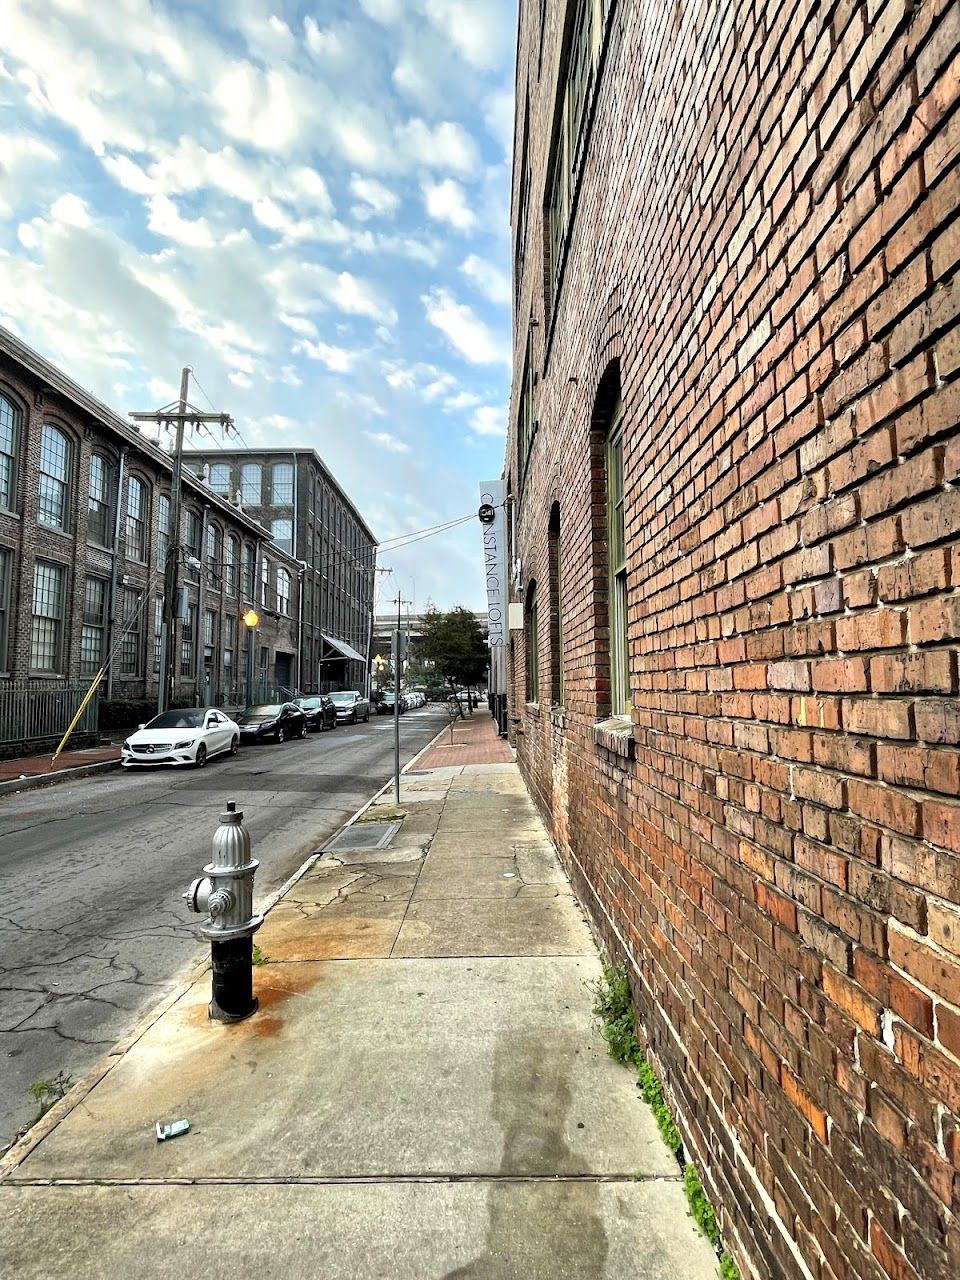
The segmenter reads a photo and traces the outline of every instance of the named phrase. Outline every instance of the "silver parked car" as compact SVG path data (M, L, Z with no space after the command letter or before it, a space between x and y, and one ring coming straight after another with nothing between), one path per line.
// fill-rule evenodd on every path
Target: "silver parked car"
M330 696L335 708L337 722L348 722L369 721L370 715L370 702L358 690L332 692Z

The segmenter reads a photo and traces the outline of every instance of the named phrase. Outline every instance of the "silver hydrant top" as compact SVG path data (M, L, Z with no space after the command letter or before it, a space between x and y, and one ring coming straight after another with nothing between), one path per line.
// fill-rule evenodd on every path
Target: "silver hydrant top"
M220 815L220 824L213 838L213 855L211 863L205 870L209 876L218 870L247 868L251 863L249 834L242 824L243 812L237 810L235 802L228 800L226 811Z

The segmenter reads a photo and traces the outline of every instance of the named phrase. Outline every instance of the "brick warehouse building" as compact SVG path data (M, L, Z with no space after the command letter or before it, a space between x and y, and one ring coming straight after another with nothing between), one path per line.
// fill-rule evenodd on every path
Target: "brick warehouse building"
M164 564L171 537L170 506L171 457L7 331L0 328L0 694L17 682L87 681L118 644L104 695L115 698L153 698L157 693ZM187 589L189 617L178 625L174 638L176 698L179 703L242 703L246 695L247 647L252 644L253 677L259 691L296 682L299 644L299 567L257 522L189 475L184 476L181 542L185 553L204 563L202 574L183 566L179 579ZM252 633L240 621L243 611L253 603L261 610L260 626Z
M645 0L522 1L520 8L512 214L515 277L513 394L506 464L511 564L525 625L511 632L511 732L525 776L611 955L627 959L641 1031L679 1117L684 1142L720 1211L725 1241L746 1275L811 1280L947 1280L960 1274L960 706L956 697L960 627L960 383L958 178L960 5L943 1L656 3Z
M368 689L375 571L376 540L358 510L315 451L305 449L271 450L185 450L185 463L203 473L209 486L227 498L232 498L270 530L275 542L302 564L303 590L302 687L308 691L347 688Z

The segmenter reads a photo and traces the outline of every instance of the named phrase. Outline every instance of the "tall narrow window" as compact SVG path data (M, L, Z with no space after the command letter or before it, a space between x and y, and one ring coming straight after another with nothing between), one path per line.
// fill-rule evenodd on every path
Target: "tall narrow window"
M122 634L120 640L120 672L125 675L138 676L142 674L141 660L142 648L141 639L142 627L141 593L137 588L125 587L122 592L121 605L121 622Z
M244 503L252 505L260 505L261 501L262 476L260 464L249 463L243 465L241 469L241 498Z
M146 560L146 521L147 507L146 488L143 482L134 476L130 476L127 483L127 507L125 531L125 553L128 558L141 562Z
M235 535L230 535L226 540L224 552L224 587L229 594L236 595L237 591L238 579L239 541Z
M271 500L273 504L291 504L293 500L294 468L291 463L277 463L272 467L272 496Z
M66 434L51 424L45 424L42 428L39 475L39 497L38 520L45 525L66 530L69 524L70 488L70 476L72 457L71 443Z
M113 478L111 464L101 455L94 454L90 461L87 528L89 540L103 546L109 546L112 532L110 525L111 503Z
M155 601L154 618L154 647L153 668L154 672L159 672L160 668L164 614L162 597L157 597Z
M272 603L272 596L273 592L272 583L272 566L268 559L264 556L261 562L261 605L265 607Z
M562 552L560 510L559 504L555 503L551 509L548 533L550 592L550 654L551 700L554 705L564 705L564 628L562 574Z
M187 618L181 623L181 635L180 672L181 676L189 677L193 675L194 666L193 661L193 656L196 622L196 604L189 603Z
M184 549L187 556L199 561L201 554L201 518L194 510L187 510L185 518ZM196 581L198 576L195 568L188 568L186 575Z
M107 585L105 579L89 578L85 582L83 615L80 640L80 673L86 675L95 674L100 668L103 660L106 619Z
M157 542L158 564L165 568L171 540L171 505L169 496L161 495L158 500L158 535Z
M0 671L7 671L7 662L9 618L11 587L12 553L4 549L0 549Z
M607 533L609 594L611 709L614 715L623 715L629 712L629 680L627 630L627 584L624 507L623 418L623 403L618 401L614 409L605 449L607 500Z
M19 443L19 416L13 404L4 397L0 395L0 509L12 509L15 503L16 491L16 460Z
M529 331L527 341L527 347L519 393L520 397L517 420L517 471L518 483L522 488L527 461L535 432L535 424L533 416L533 355L532 330Z
M223 541L222 532L218 525L211 523L207 525L206 536L206 556L208 575L208 581L212 584L217 584L221 582L223 575Z
M34 576L30 662L31 669L44 672L58 672L62 663L62 635L65 571L63 566L39 560L35 563Z
M289 615L291 580L290 574L284 567L277 567L277 610L284 615Z
M530 583L527 592L524 623L526 659L526 701L534 703L539 703L539 635L537 593L535 583Z
M242 593L252 605L254 592L255 558L255 549L252 545L248 544L244 547L243 554L242 577Z

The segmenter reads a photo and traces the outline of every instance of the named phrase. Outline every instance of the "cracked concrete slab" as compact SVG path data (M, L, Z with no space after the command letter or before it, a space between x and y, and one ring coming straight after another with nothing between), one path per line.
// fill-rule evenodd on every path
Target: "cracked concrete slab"
M257 937L261 950L273 960L290 962L315 960L380 958L389 956L399 933L412 884L403 897L379 901L367 896L356 895L333 903L313 904L283 899L269 914Z
M471 899L468 904L461 900L411 901L392 954L399 957L486 956L574 956L595 954L595 945L573 896L533 897L519 896L513 899Z
M519 1280L716 1280L716 1262L707 1242L691 1232L682 1190L675 1179L644 1182L500 1183L254 1186L0 1187L0 1215L3 1219L7 1270L21 1280L46 1280L56 1274L76 1280L116 1280L117 1276L143 1275L145 1258L156 1280L179 1279L188 1250L190 1271L209 1280L234 1280L238 1274L255 1274L263 1280L286 1280L293 1276L349 1277L353 1280Z
M456 1173L460 1175L677 1175L677 1165L661 1141L652 1115L636 1094L635 1078L610 1058L592 1020L583 984L600 973L596 955L557 959L367 960L268 965L254 974L262 1009L252 1020L226 1027L207 1021L207 984L198 984L137 1042L120 1062L25 1160L15 1177L38 1178L389 1176ZM157 1145L152 1129L157 1118L189 1117L191 1133L176 1141Z

